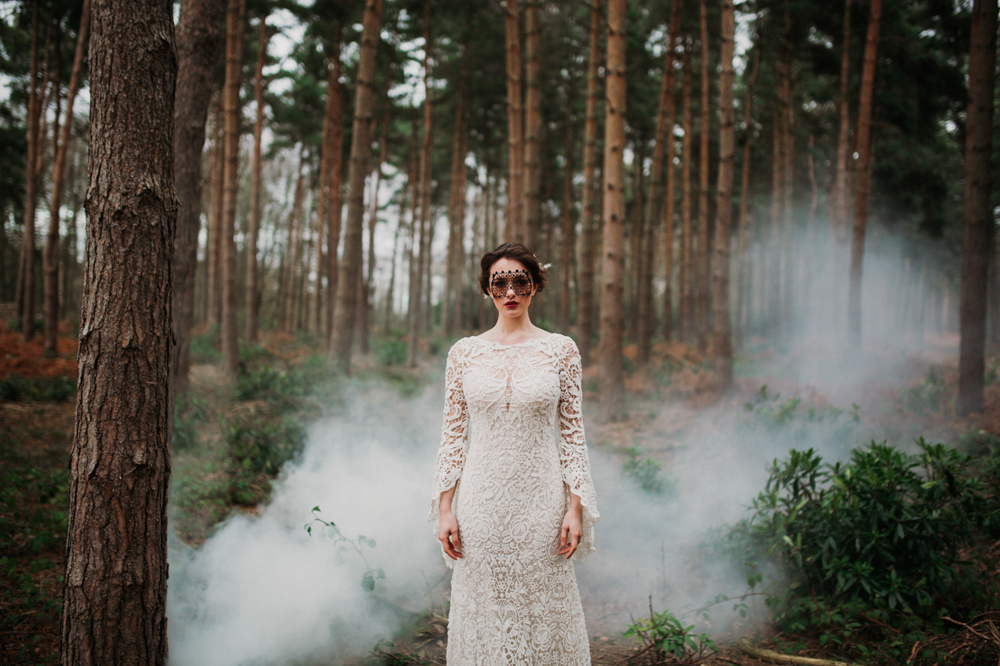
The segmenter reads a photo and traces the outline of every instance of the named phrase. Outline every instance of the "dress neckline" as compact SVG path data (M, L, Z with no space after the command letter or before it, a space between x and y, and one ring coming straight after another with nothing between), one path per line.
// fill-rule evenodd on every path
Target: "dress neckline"
M540 341L548 340L554 337L556 334L550 332L548 335L529 339L520 343L504 344L494 341L487 340L479 336L470 336L483 343L489 344L499 348L507 348L523 346Z

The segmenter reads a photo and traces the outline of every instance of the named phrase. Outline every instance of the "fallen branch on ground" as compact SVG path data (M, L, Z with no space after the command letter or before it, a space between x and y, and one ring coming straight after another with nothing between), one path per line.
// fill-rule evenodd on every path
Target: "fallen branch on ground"
M738 646L739 650L749 656L774 664L784 664L796 666L854 666L846 662L782 654L777 652L756 647L751 645L745 641L739 641Z

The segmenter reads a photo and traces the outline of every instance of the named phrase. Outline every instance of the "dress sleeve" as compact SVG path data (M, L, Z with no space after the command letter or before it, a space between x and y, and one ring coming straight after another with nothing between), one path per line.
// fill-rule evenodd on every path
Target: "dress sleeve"
M596 504L596 496L592 480L582 418L582 367L580 354L574 341L568 338L560 359L560 398L559 402L560 458L563 479L568 490L580 498L583 508L583 531L582 540L572 559L582 562L586 560L588 555L595 550L593 543L594 533L593 527L600 519Z
M446 387L441 440L437 455L430 514L428 520L434 522L434 535L438 534L439 508L440 494L456 485L461 475L466 456L469 419L463 388L463 374L465 363L465 354L464 345L459 341L449 351L446 368Z

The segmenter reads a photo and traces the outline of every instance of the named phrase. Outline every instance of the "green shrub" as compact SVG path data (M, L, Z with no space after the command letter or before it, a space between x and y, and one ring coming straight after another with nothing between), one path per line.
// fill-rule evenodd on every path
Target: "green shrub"
M192 337L190 348L191 359L192 363L201 364L214 364L220 362L222 357L220 351L221 339L219 326L212 326L200 335L196 335Z
M303 450L306 439L305 429L290 417L278 420L270 419L258 412L250 416L238 419L224 428L228 455L239 471L276 476L284 463L294 458Z
M402 339L380 339L373 341L373 348L375 359L380 366L387 367L401 366L406 363L408 354L408 344L406 340Z
M790 452L787 460L774 461L766 487L753 502L753 515L735 527L752 551L785 567L792 577L784 608L778 612L778 621L791 621L799 599L815 598L838 604L854 603L886 615L886 625L906 616L934 622L941 609L971 608L985 602L986 590L969 586L971 568L961 552L986 534L995 535L1000 527L1000 505L971 469L972 459L940 444L929 444L919 439L920 454L912 455L881 443L853 450L849 463L826 464L813 450Z
M673 484L661 474L661 464L650 458L641 458L642 452L639 448L633 446L625 451L626 458L622 463L622 473L633 481L645 492L656 495L664 495L669 491L673 492Z
M650 607L650 618L640 618L628 626L623 636L636 638L641 644L646 662L652 664L663 664L668 655L679 661L702 657L706 651L716 652L715 644L707 634L693 634L695 625L684 626L681 620L668 611L657 613Z
M902 395L903 404L908 409L915 412L936 412L945 407L954 408L955 399L947 400L946 396L948 389L945 380L937 375L932 367L927 375L919 384L904 391Z
M54 377L25 378L15 375L10 375L0 381L0 400L13 402L24 401L64 402L76 395L76 379L61 375Z
M183 398L176 403L174 410L174 419L171 434L172 447L176 450L185 450L193 448L198 442L198 426L205 421L205 406L196 399L187 399Z

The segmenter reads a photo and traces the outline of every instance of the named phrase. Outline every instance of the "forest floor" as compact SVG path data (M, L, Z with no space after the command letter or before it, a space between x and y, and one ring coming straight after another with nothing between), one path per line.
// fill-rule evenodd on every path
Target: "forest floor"
M707 362L694 348L677 344L659 344L645 370L627 369L629 420L619 423L587 422L588 440L604 450L648 457L676 478L691 463L690 442L712 436L713 413L737 413L764 400L786 409L843 407L846 399L862 406L864 438L902 442L917 436L973 448L989 434L1000 435L1000 385L997 381L997 358L990 358L985 414L963 419L955 411L957 339L940 338L911 353L885 353L868 358L862 381L816 371L815 377L788 362L786 357L813 358L824 355L806 343L789 355L779 355L759 341L750 341L750 354L737 365L734 393L723 400L714 394ZM74 426L75 341L68 335L60 341L58 356L47 360L39 342L27 346L0 324L0 664L54 663L58 659L59 621L68 493L68 461ZM272 333L248 360L249 378L232 393L215 364L218 356L210 335L195 341L192 400L175 427L171 519L175 533L189 545L199 546L232 510L253 513L268 499L276 468L295 451L278 452L252 468L233 464L232 443L248 432L252 442L293 440L303 435L288 431L287 413L316 418L336 386L323 386L307 339ZM446 633L442 619L430 612L408 633L382 648L381 664L444 664ZM438 368L440 358L413 372L401 368L399 344L377 347L373 355L359 359L358 372L378 373L403 395L414 395ZM624 664L639 651L635 640L601 627L590 645L594 664ZM764 664L740 652L736 644L748 627L736 625L729 634L715 637L720 652L692 663ZM800 643L803 656L828 655L813 637L780 636L758 628L752 633L764 648L782 641ZM277 366L314 390L297 392L268 373ZM585 400L596 402L596 375L591 369L584 374ZM608 609L587 607L587 618L601 618ZM634 362L635 347L627 347L625 357ZM719 453L706 446L704 457ZM444 353L441 341L433 351ZM835 368L850 363L834 360Z

